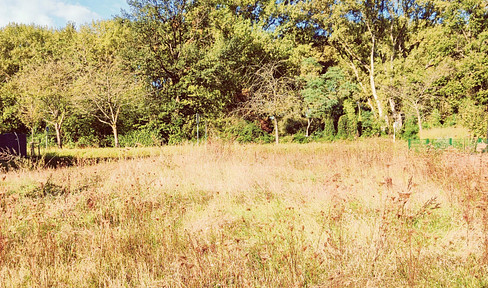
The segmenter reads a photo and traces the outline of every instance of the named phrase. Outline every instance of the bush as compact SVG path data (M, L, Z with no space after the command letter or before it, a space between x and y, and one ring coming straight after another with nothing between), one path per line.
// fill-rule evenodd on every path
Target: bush
M123 135L119 135L119 143L121 147L125 147L146 146L144 147L151 146L159 146L163 143L158 137L157 133L153 131L146 129L141 129L137 130L133 130Z
M382 122L376 119L371 111L362 111L361 118L361 136L368 137L381 135L381 124Z
M432 111L428 118L427 124L431 127L440 127L442 126L441 121L442 121L442 117L440 111L436 108L432 110Z
M324 122L324 129L322 133L324 137L329 139L332 140L336 135L336 130L334 124L334 122L332 118L327 118Z
M74 146L77 148L94 147L98 147L99 145L99 140L96 136L92 135L87 135L85 136L81 136L79 137L77 142L74 143Z
M305 134L301 133L298 133L293 135L293 142L300 143L308 143L310 139L308 138L310 137L306 137Z
M234 140L240 143L270 143L274 141L274 136L269 134L261 129L256 123L240 119L229 119L227 122L223 132L223 138L229 140Z
M477 105L474 101L467 99L460 105L459 110L462 125L466 128L469 129L473 136L478 137L484 137L486 136L488 117L483 106Z
M339 118L337 132L337 137L341 139L345 139L349 137L349 132L348 117L345 115L343 115Z
M419 139L419 134L418 136L419 130L417 120L415 116L411 117L408 117L405 122L401 136L402 138L407 139Z
M358 132L358 122L355 110L355 106L351 101L347 100L345 100L343 105L343 109L347 117L347 137L352 138L356 136Z

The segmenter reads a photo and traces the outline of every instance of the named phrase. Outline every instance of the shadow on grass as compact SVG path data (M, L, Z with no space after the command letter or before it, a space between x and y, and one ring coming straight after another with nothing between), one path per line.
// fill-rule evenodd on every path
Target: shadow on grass
M61 156L54 153L48 153L41 156L31 158L31 162L32 161L41 165L47 168L58 168L76 166L87 166L102 163L121 160L122 158L116 157L95 157L89 158L85 157L65 156ZM123 159L132 158L130 157L125 157Z
M40 156L20 157L9 157L9 159L0 159L0 171L9 171L21 169L31 169L58 168L78 166L88 166L103 163L122 160L132 159L137 157L95 157L89 158L85 157L65 156L67 155L61 156L55 153L48 153Z

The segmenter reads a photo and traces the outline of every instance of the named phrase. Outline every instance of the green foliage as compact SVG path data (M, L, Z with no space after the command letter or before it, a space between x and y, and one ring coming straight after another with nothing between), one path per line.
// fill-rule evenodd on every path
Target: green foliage
M437 108L434 108L431 113L429 117L428 125L431 127L440 127L442 126L441 122L442 118L440 112Z
M342 113L340 107L345 99L351 95L356 91L356 86L347 81L347 80L342 70L338 67L330 67L325 74L317 75L321 68L320 64L313 58L308 58L302 65L303 73L309 73L304 76L305 82L305 87L301 92L302 95L312 117L322 118L323 117L331 117L338 118ZM315 68L313 70L310 66Z
M381 135L382 131L381 130L382 122L378 120L377 119L373 114L371 111L362 111L361 118L362 119L361 124L361 136L366 137L374 136L378 136Z
M223 132L224 139L236 141L240 143L272 143L274 139L273 136L264 131L253 122L243 120L231 119Z
M335 128L333 119L329 117L330 118L326 118L324 122L324 129L321 134L322 137L328 140L331 140L335 138L336 134L336 130Z
M142 147L159 146L162 144L158 137L157 133L151 130L147 129L140 129L138 130L132 130L125 134L121 135L119 140L121 147Z
M5 87L1 87L5 89L0 89L0 134L11 132L25 132L27 129L19 118L19 114L16 98L13 92Z
M407 117L403 125L404 125L403 130L401 136L405 139L419 139L419 130L417 120L415 116L410 116L412 117Z
M354 137L357 135L358 131L358 125L357 116L355 110L355 106L352 101L348 100L345 100L343 104L345 114L347 117L347 133L348 137Z
M472 136L477 137L485 137L487 132L488 124L488 114L484 106L478 105L472 100L467 99L463 101L460 107L459 113L461 117L461 122L464 127L469 129L472 134Z
M349 130L349 120L347 116L348 115L343 115L339 118L337 132L337 137L340 139L345 139L350 137Z
M279 121L280 133L291 141L301 141L307 118L312 120L311 133L328 140L336 136L334 124L338 127L338 137L372 136L393 132L387 129L386 121L399 115L414 115L420 119L422 127L436 127L462 124L478 135L484 134L488 101L488 19L485 3L468 0L458 1L401 1L396 4L386 1L279 2L233 1L227 2L176 0L129 0L130 9L119 18L85 25L76 30L73 24L57 30L31 25L10 24L0 29L0 132L38 130L47 126L59 133L58 145L62 138L71 146L103 146L110 143L117 144L117 135L121 134L123 145L149 145L151 139L160 139L164 143L179 143L196 138L194 116L198 112L215 125L224 118L233 115L248 118L276 116ZM264 141L270 136L247 124L233 124L243 132L225 130L243 142ZM416 132L413 123L405 125L403 134L413 136ZM367 108L358 120L357 102ZM317 132L323 123L325 129Z
M310 141L310 137L306 137L306 135L304 133L300 132L293 135L293 139L292 141L296 143L308 143Z

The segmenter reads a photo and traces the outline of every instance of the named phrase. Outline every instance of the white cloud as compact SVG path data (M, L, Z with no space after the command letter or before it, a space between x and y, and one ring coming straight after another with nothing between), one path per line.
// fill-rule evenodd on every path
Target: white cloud
M34 24L59 28L64 26L68 22L74 22L78 25L88 23L95 19L102 18L97 14L86 7L78 4L72 4L66 3L66 0L0 0L0 28L12 22L28 24Z

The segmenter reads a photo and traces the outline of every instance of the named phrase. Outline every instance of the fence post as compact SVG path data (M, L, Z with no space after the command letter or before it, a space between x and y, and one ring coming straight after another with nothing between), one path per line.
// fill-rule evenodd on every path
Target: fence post
M408 142L408 149L411 149L411 140L409 137Z
M452 142L452 138L449 138L449 145L452 146L453 140Z

